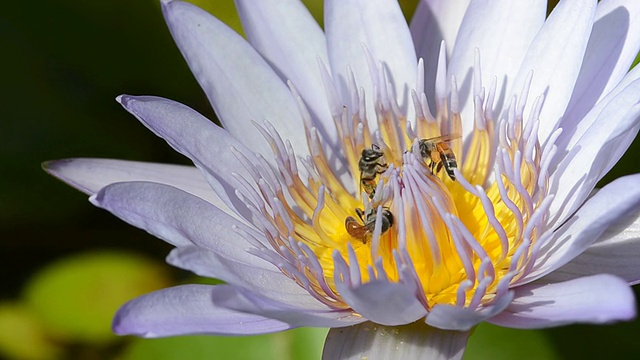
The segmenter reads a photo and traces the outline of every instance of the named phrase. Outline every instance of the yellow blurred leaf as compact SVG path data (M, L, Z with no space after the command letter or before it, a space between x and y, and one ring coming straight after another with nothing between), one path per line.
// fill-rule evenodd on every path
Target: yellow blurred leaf
M0 303L0 355L4 358L29 360L33 359L41 360L56 359L61 357L63 349L59 346L46 334L40 321L26 306L18 303L6 303Z

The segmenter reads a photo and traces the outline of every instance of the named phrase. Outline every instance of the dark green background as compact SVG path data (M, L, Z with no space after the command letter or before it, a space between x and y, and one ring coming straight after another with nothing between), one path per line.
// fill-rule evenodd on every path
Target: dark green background
M159 5L155 0L82 1L78 0L5 1L0 12L1 83L0 106L0 236L0 300L18 298L23 285L38 268L64 256L100 249L125 249L162 260L171 248L166 244L90 205L85 196L44 173L40 168L42 161L71 157L99 157L187 164L185 160L142 126L115 102L114 98L121 93L158 95L182 102L213 119L213 112L171 39L162 17ZM640 356L637 344L640 331L640 321L610 326L572 326L549 330L544 332L562 358L628 358ZM637 159L640 152L640 142L636 142L604 181L639 171ZM528 332L506 330L498 335L506 343L516 344L521 336L527 337ZM211 1L208 8L222 15L229 14L231 1ZM492 353L501 352L494 340L482 343L472 342L473 351L483 349ZM176 280L186 275L173 269ZM406 9L410 10L412 1L405 1Z

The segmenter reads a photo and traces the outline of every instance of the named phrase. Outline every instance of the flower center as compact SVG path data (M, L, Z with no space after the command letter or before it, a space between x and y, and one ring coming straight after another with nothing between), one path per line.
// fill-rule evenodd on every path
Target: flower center
M372 134L364 112L364 94L354 90L352 106L332 106L341 149L345 157L352 184L344 184L324 151L321 140L301 99L293 89L306 125L310 156L302 160L305 176L299 170L292 149L267 122L263 130L274 151L280 173L256 178L265 203L259 212L263 214L264 231L275 252L258 254L275 264L320 300L335 307L347 307L336 290L336 281L348 281L353 285L383 278L396 282L413 282L425 306L448 304L475 308L488 303L507 290L509 285L529 270L544 239L540 239L549 202L546 165L550 156L545 157L537 138L537 119L542 101L537 98L531 108L529 121L523 121L526 94L514 99L500 121L493 121L492 110L496 81L486 90L480 85L475 87L473 129L463 139L456 84L452 79L449 95L435 94L435 117L431 112L424 90L419 88L411 93L416 114L415 123L409 123L389 90L373 94L378 130ZM374 79L378 89L391 89L380 79ZM479 73L479 57L474 70ZM382 80L388 78L381 67ZM326 84L328 90L334 91L330 82ZM358 190L349 192L348 185ZM438 71L445 68L442 61Z

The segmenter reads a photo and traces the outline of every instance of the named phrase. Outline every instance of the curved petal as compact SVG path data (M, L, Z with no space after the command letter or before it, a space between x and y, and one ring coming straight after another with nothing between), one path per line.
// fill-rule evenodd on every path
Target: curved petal
M252 232L250 228L203 200L171 186L146 182L129 182L112 184L104 188L90 198L93 204L110 212L133 226L143 229L175 246L188 246L193 244L244 264L268 270L275 269L272 265L257 257L248 253L246 249L254 247L251 243L242 238L234 229L241 229L247 232Z
M290 139L294 149L299 156L305 156L309 154L305 138L298 135L304 134L304 128L293 97L285 84L257 52L239 35L220 21L202 9L185 2L162 0L162 7L165 18L173 37L190 67L192 72L207 95L225 129L238 138L246 139L255 150L263 154L271 154L270 146L250 120L261 122L266 119L270 121L285 139Z
M236 288L234 292L226 292L220 296L215 298L216 303L237 311L245 312L279 320L296 327L300 326L321 327L343 327L348 326L366 321L366 319L356 315L349 309L345 310L333 309L327 307L323 310L299 308L290 305L277 302L259 295L249 290L241 289Z
M112 327L115 333L121 335L135 335L150 338L192 334L225 335L248 335L270 333L294 328L289 324L255 315L235 311L219 306L213 302L213 297L234 289L227 285L210 286L206 285L184 285L157 291L137 298L128 302L119 309L114 318Z
M249 159L253 159L254 154L241 142L235 138L224 129L217 126L200 114L186 106L171 100L149 96L137 96L122 95L117 98L121 105L158 136L168 142L170 146L182 154L190 158L203 173L210 185L226 204L247 219L251 219L252 215L244 203L235 194L239 186L233 174L237 174L243 178L250 178L248 171L242 166L233 150L233 148Z
M515 288L516 295L510 306L503 312L487 321L505 327L528 329L552 327L575 323L593 323L600 324L633 319L636 315L635 302L633 292L627 283L613 275L596 275L558 283L537 283Z
M344 102L351 98L348 88L348 66L353 71L358 87L364 88L367 98L366 103L367 107L366 112L371 129L377 129L376 114L373 101L374 87L370 74L369 66L363 48L364 44L376 62L381 61L388 72L400 108L411 122L414 118L414 108L411 102L410 89L415 88L417 72L417 61L414 47L406 21L397 2L393 0L357 0L353 1L327 0L325 4L325 26L328 45L330 66L335 80L340 90Z
M546 13L546 0L539 0L523 2L504 0L473 0L469 5L456 39L448 70L450 76L456 76L461 110L463 135L470 133L474 127L474 109L473 100L475 95L474 88L480 89L479 84L473 84L473 74L474 58L476 50L480 51L482 79L483 87L487 88L497 76L496 99L494 110L500 114L503 106L511 100L506 97L505 92L511 85L533 40L540 30L544 22Z
M633 141L640 127L640 103L638 103L637 92L625 91L613 100L599 113L595 122L584 134L559 164L550 178L550 193L556 194L550 206L550 211L552 215L552 223L559 224L563 223L566 218L576 210L594 188L596 184L616 163ZM640 79L628 87L640 91Z
M88 158L72 158L43 162L44 169L49 173L88 195L92 195L107 185L118 182L139 181L155 182L173 186L205 200L224 210L229 209L211 188L197 168L189 166L108 159Z
M335 126L330 111L317 62L319 58L323 63L328 64L327 46L324 33L302 2L298 0L264 0L260 1L244 0L234 0L247 38L253 47L265 58L281 77L284 82L290 80L305 100L327 141L335 141L337 137Z
M447 58L450 58L462 20L471 0L446 1L438 0L421 0L417 7L410 24L410 28L416 51L418 57L424 60L425 83L426 85L425 92L432 106L434 103L435 92L436 72L441 42L445 41L447 53Z
M208 251L192 246L182 246L173 250L167 259L170 264L191 271L201 276L217 278L237 287L247 289L269 299L294 307L320 311L326 311L326 306L310 295L308 291L274 267L259 267L237 261L232 258L224 256L213 251Z
M404 326L390 327L368 322L362 324L345 328L334 328L329 331L324 347L322 358L326 360L359 359L422 359L439 360L462 359L470 333L468 332L450 331L442 330L428 326L422 322L418 322Z
M538 135L543 144L556 127L568 104L581 66L591 30L595 14L596 0L577 1L565 0L559 2L530 46L516 78L507 92L509 97L513 94L520 94L529 74L533 69L533 77L529 92L530 96L544 95L544 103L539 117L540 121ZM524 119L528 119L528 112L534 102L529 100Z
M599 2L596 11L596 20L591 34L582 65L571 100L563 117L562 126L570 129L571 125L583 117L586 113L590 109L617 85L627 73L640 49L640 2L632 0L607 0Z
M608 228L596 242L580 255L563 266L542 278L540 282L558 282L565 281L580 277L604 273L618 276L633 285L640 282L640 265L638 261L640 257L640 209L636 209L633 213L624 215Z
M354 287L349 287L343 282L336 282L336 287L343 300L356 311L365 318L379 324L388 325L401 325L410 323L418 320L426 315L427 311L418 299L415 294L407 291L407 287L399 283L395 283L383 280L374 280L364 284Z
M556 231L547 243L543 245L531 272L515 283L523 284L539 278L564 265L586 250L590 246L609 228L625 215L636 211L640 206L640 174L619 178L604 187L583 204L581 208L572 216Z
M477 310L450 305L443 304L434 306L430 311L426 319L426 323L431 326L446 330L468 331L481 322L496 315L505 309L511 302L514 296L513 292L509 292L502 296L494 303Z

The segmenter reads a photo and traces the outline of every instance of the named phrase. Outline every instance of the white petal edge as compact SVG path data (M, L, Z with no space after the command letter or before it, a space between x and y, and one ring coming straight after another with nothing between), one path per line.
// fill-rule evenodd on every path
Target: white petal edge
M162 9L172 35L197 80L205 92L225 129L237 137L251 144L256 151L263 154L271 154L270 147L257 129L252 125L251 120L261 123L265 119L271 122L284 138L290 140L297 156L305 156L309 154L305 138L299 134L304 134L303 124L298 112L294 99L286 85L266 62L241 36L204 10L186 2L162 0Z
M619 84L629 70L640 48L640 2L633 0L607 0L599 2L596 11L596 19L579 76L571 100L563 117L563 123L571 124L582 118L590 109L615 87Z
M115 315L112 326L115 333L121 335L134 335L151 338L193 334L222 335L250 335L276 332L293 328L289 324L255 315L234 311L216 305L213 301L214 295L232 288L226 285L213 286L203 285L184 285L161 290L133 299L121 307Z
M504 310L512 301L514 294L513 292L509 292L499 298L494 303L484 306L479 309L471 309L445 304L435 305L430 311L426 319L426 323L431 326L446 330L466 331L470 330L476 325L483 321L492 317Z
M514 300L506 310L487 321L501 326L524 329L546 328L574 323L585 323L604 324L619 321L625 321L633 319L636 315L636 307L633 292L628 284L623 280L611 275L596 275L558 283L535 283L513 289L516 293Z
M406 326L389 327L369 322L345 328L335 328L330 330L326 338L322 359L326 360L392 359L415 359L448 360L462 359L470 333L464 332L442 330L428 326L422 322L417 322Z
M542 247L531 272L515 283L515 285L528 283L541 277L564 265L582 253L590 246L610 227L627 214L636 211L640 206L640 174L636 174L619 178L608 184L586 201L578 211L574 214L558 229L554 233L550 240Z
M363 44L367 47L376 63L381 60L389 74L402 113L407 114L407 119L413 122L415 110L411 102L410 89L415 88L417 77L417 60L413 43L406 21L397 2L393 0L356 0L352 1L334 0L325 0L325 30L327 39L331 71L345 103L349 105L351 96L348 90L348 66L353 71L358 87L364 88L366 99L366 112L370 128L374 130L378 128L376 120L373 98L374 90L369 67L363 48Z
M523 2L507 0L473 0L469 5L456 38L448 69L449 77L455 76L458 86L462 120L463 137L471 133L474 127L474 87L479 88L478 84L473 84L473 71L475 52L479 49L481 62L482 84L486 90L497 76L494 111L499 114L511 100L505 93L515 79L531 43L544 24L546 12L546 0L539 0Z
M640 247L640 208L630 214L625 214L607 229L593 245L577 257L565 265L540 279L541 282L561 282L584 276L588 276L605 273L620 277L632 285L640 283Z
M542 144L555 129L568 104L581 66L591 30L595 14L596 0L575 1L571 0L562 0L554 9L539 32L529 48L516 78L511 84L511 88L506 93L509 100L514 94L519 95L528 76L533 70L533 77L529 93L532 99L543 94L545 99L540 115L539 138ZM530 110L534 101L528 100L524 119L528 119Z
M436 71L441 43L444 39L446 45L447 59L451 58L452 50L455 44L455 40L464 15L471 0L446 1L438 0L421 0L418 5L410 23L410 29L416 50L417 57L424 60L425 83L426 85L425 92L429 101L430 106L434 106L435 102L435 93Z

